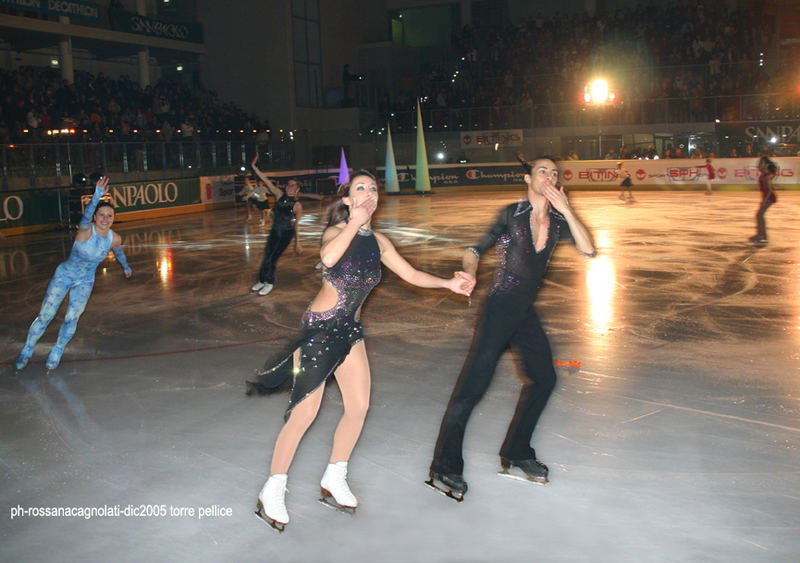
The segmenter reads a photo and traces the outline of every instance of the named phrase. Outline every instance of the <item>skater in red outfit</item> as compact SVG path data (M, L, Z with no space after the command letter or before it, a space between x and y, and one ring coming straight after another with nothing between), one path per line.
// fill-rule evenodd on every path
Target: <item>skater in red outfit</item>
M712 195L712 183L715 178L715 168L713 167L711 159L707 158L704 166L707 170L706 177L706 195Z
M762 197L760 205L756 215L757 233L749 239L752 242L760 244L767 244L766 224L764 216L768 208L775 203L777 199L773 186L773 179L777 173L777 166L769 159L760 160L761 167L759 179L759 187Z
M458 271L449 279L443 279L416 269L401 257L387 237L371 230L371 219L378 202L378 189L375 177L367 171L358 171L339 190L343 196L331 211L329 223L323 234L320 258L325 267L321 289L302 318L303 334L272 360L268 360L257 381L247 381L248 393L268 393L290 382L292 388L284 425L277 438L272 457L269 477L258 496L257 515L280 532L290 520L285 504L287 474L300 441L317 416L326 382L334 375L341 392L344 412L335 432L329 463L321 481L322 501L346 512L354 512L357 502L346 481L349 459L361 432L369 405L370 371L361 324L358 319L363 302L381 278L381 264L385 265L405 281L418 287L447 289L468 296L474 286L474 276Z
M521 473L527 479L542 483L547 482L548 468L538 461L530 443L533 431L555 385L556 376L548 339L532 302L545 273L551 256L560 239L571 239L581 254L593 257L595 249L590 235L571 207L564 189L558 187L559 169L553 158L539 157L529 165L520 159L526 169L526 197L502 209L495 222L478 244L466 250L463 260L463 270L474 277L481 257L493 246L497 247L499 262L488 297L483 306L468 355L453 391L441 424L427 483L456 500L462 500L468 488L463 476L464 462L462 452L466 426L473 409L488 389L501 353L509 345L523 357L524 381L515 412L500 452L502 466L506 474Z

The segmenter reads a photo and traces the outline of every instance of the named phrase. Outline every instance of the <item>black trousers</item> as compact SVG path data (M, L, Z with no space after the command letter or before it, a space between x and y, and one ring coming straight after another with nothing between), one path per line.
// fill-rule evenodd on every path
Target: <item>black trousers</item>
M453 391L441 424L431 469L438 472L462 474L464 462L462 452L466 426L473 409L489 387L500 355L509 344L521 355L524 367L523 384L516 410L499 453L504 457L517 460L535 458L535 451L529 446L534 429L555 385L556 377L550 345L539 318L530 302L532 297L528 291L509 293L492 295L488 298L475 332L470 350Z
M258 282L265 283L274 284L275 280L275 271L277 261L292 240L295 234L294 225L273 227L270 231L258 277Z

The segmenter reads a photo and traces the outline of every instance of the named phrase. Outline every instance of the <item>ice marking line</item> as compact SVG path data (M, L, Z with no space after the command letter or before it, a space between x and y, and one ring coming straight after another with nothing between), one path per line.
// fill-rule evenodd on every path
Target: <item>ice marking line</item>
M621 424L624 424L637 421L655 414L657 414L663 411L665 409L661 408L646 414L626 420L621 422Z
M744 539L745 542L750 544L764 551L769 551L769 549L768 548L764 546L747 539Z
M620 396L630 400L647 404L680 410L722 418L760 425L790 431L800 433L800 428L796 428L778 424L761 421L732 415L728 415L720 413L676 405L640 399L624 395Z
M626 379L624 378L619 376L615 376L607 374L598 373L585 370L580 370L579 373L582 373L598 377L601 377L615 379Z
M157 352L115 356L108 356L93 358L89 358L62 360L62 363L75 363L114 360L135 359L141 358L174 355L206 351L229 348L247 346L261 343L284 340L287 338L281 336L255 340L244 342L237 342L203 347Z

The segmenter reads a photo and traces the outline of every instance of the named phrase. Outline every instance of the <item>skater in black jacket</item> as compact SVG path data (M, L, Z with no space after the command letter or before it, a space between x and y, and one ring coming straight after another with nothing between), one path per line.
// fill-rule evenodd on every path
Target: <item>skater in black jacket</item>
M481 312L471 347L452 394L441 424L427 483L460 502L468 488L463 476L462 446L467 423L474 407L483 396L491 381L499 356L509 344L521 354L524 365L524 382L515 413L500 451L501 463L505 473L521 471L524 478L543 483L547 482L547 467L539 462L530 443L535 426L554 386L556 376L548 340L532 302L544 275L554 249L561 238L572 239L579 253L590 257L596 254L590 234L571 208L565 190L560 186L558 165L552 157L539 157L530 164L520 159L527 172L524 177L527 187L526 197L502 209L496 221L477 245L467 249L463 259L463 271L475 277L480 257L491 247L497 245L498 263L493 285Z

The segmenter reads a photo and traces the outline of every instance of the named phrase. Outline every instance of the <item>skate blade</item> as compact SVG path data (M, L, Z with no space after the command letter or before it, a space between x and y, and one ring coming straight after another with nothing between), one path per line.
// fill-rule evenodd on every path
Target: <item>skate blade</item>
M264 508L262 502L259 500L257 504L257 509L254 513L258 518L267 524L272 528L281 534L284 531L286 524L277 521L271 518L264 512Z
M324 495L317 500L324 505L343 514L354 515L356 511L356 507L346 506L338 504L332 496L327 496Z
M425 484L432 488L436 491L445 496L458 502L462 502L464 500L464 496L462 493L458 493L448 488L444 485L439 486L435 480L432 478L424 482Z
M497 473L499 476L519 481L528 482L539 485L545 485L549 483L549 480L546 478L528 477L527 475L518 475L510 472L506 470L503 470Z

